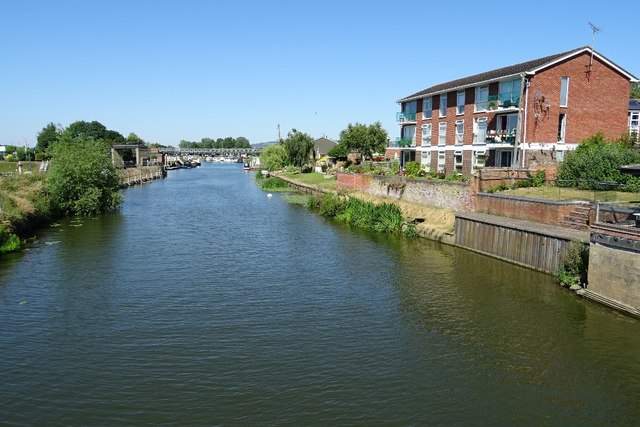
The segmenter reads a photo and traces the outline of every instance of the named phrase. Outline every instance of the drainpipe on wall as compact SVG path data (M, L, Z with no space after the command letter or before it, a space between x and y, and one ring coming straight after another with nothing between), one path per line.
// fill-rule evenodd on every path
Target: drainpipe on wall
M528 91L530 83L528 79L525 78L523 73L523 83L525 100L524 105L523 120L524 124L523 128L522 147L522 168L525 168L525 158L527 139L527 122L528 100Z

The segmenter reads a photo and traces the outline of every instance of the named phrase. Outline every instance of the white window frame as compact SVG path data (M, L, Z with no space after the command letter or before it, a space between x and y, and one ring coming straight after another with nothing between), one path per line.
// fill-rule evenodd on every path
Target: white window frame
M439 133L438 138L439 136L438 142L438 146L444 146L446 145L446 141L447 123L445 122L439 122Z
M432 117L432 112L433 108L432 103L432 97L428 97L423 99L423 119L431 119Z
M456 114L459 115L463 115L465 111L465 91L463 90L457 92L457 98Z
M455 144L458 145L463 145L464 141L464 120L457 120L455 123Z
M486 132L486 128L488 124L488 120L487 117L478 117L474 119L473 128L473 139L472 143L475 144L486 144L486 139L487 135ZM480 125L480 123L484 123L485 129L485 136L483 141L479 141L478 136L478 132Z
M461 174L463 170L464 164L464 156L462 151L458 151L454 152L454 171Z
M483 112L488 110L489 85L485 85L487 86L482 86L476 87L475 102L474 107L476 112ZM480 94L486 91L486 99L481 100Z
M445 172L446 168L446 152L443 150L439 150L438 153L437 173L441 173Z
M561 76L560 97L560 107L567 107L568 104L569 78L568 76L563 76L562 78Z
M430 123L426 123L428 124L423 124L421 130L421 134L422 138L421 143L422 146L426 146L425 141L429 147L432 143L432 124Z
M439 108L439 117L446 117L447 113L447 95L446 93L440 95Z
M422 151L421 160L421 167L427 172L429 172L431 168L431 150L427 150L429 151Z
M473 171L475 171L481 169L485 167L486 163L487 156L485 151L474 151L473 154L473 160L472 167Z

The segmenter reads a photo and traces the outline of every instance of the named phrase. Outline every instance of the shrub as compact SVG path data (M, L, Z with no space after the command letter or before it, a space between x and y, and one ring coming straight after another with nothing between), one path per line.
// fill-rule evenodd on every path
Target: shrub
M270 171L278 170L283 168L285 164L287 157L287 153L284 147L280 144L273 144L268 146L261 152L260 157L260 163L262 167Z
M561 286L569 287L574 284L586 283L587 279L587 274L589 259L589 255L588 246L578 241L573 241L568 244L562 267L559 270L556 275L556 279Z
M614 182L622 185L621 189L625 189L625 184L633 182L633 176L620 172L620 167L627 164L635 164L640 163L640 152L634 149L622 140L606 142L601 133L582 142L575 151L567 153L564 161L560 164L556 180L556 185L562 187L570 187L575 186L580 189L589 190L598 190L609 189L603 187L603 182ZM635 188L632 184L631 188Z
M288 189L289 187L288 183L280 178L276 177L270 177L261 179L260 183L262 190L281 190Z
M5 227L0 227L0 254L12 252L19 250L22 244L21 240L16 234L12 233L4 228Z
M425 171L421 169L419 163L415 162L411 161L413 162L407 162L405 165L405 172L407 177L412 178L413 178L425 175Z

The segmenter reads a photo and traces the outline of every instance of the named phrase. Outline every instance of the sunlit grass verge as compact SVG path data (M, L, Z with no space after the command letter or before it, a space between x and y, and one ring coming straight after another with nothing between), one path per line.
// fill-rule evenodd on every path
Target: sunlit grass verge
M369 230L382 233L402 233L408 236L416 236L416 231L414 225L406 225L400 209L396 204L388 203L376 204L358 199L341 195L324 194L311 196L309 198L308 206L323 216L332 217L342 222Z

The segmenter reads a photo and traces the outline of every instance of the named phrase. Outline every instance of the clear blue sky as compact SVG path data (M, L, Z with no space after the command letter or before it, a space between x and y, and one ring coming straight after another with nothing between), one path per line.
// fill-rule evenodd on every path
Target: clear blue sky
M590 20L602 28L595 41L596 49L634 75L640 76L640 51L637 39L638 10L628 2L583 0L518 2L464 1L309 1L91 0L20 1L0 0L0 41L2 48L0 75L0 144L35 145L37 133L50 121L66 126L77 120L98 121L126 136L132 131L147 141L176 146L181 139L199 140L203 137L245 136L253 143L275 140L279 123L284 137L292 127L316 136L336 138L349 123L380 121L393 139L400 132L395 122L396 100L431 85L591 44Z

